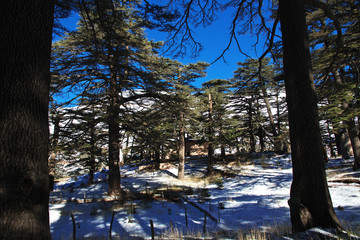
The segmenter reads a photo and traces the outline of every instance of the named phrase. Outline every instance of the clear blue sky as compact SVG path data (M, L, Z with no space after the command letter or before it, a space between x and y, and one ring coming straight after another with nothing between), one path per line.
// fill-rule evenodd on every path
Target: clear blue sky
M229 34L232 18L232 14L230 10L225 11L220 13L218 19L211 25L205 28L201 26L195 29L195 33L194 35L197 40L203 44L204 49L196 59L189 56L182 58L178 58L177 60L185 64L200 61L204 61L210 63L219 57L228 44L229 38ZM238 51L237 46L233 43L229 51L225 53L226 64L223 59L220 59L209 67L207 72L207 76L199 79L195 83L195 87L201 87L201 83L205 82L209 80L218 78L221 79L229 79L233 77L233 73L237 68L237 62L242 62L246 60L246 57ZM256 56L256 52L252 46L256 42L256 38L249 33L245 36L238 36L240 43L243 52L253 57L257 57L261 55L263 51L263 45L258 44L257 51L258 56ZM167 34L154 31L147 31L148 38L158 41L165 41L167 37ZM75 29L78 16L74 16L62 21L63 24L70 29Z

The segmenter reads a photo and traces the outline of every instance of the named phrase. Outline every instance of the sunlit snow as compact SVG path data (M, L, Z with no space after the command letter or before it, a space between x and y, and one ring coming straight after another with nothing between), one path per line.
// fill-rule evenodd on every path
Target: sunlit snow
M78 177L76 181L72 179L57 183L51 195L49 208L51 229L53 239L70 239L72 235L72 227L71 212L75 216L77 227L77 237L84 238L96 236L101 237L108 237L112 212L115 212L112 230L113 236L151 238L150 219L154 224L155 232L157 236L170 229L171 224L178 229L185 231L193 230L202 232L204 221L204 212L199 210L200 208L209 213L213 218L207 218L206 229L210 234L223 230L249 229L254 227L263 228L273 224L290 225L290 214L287 202L289 198L292 175L290 156L274 156L255 160L251 165L234 165L230 166L222 164L215 165L216 169L224 171L231 171L232 177L222 177L220 184L207 184L202 181L181 181L176 179L177 165L170 169L153 172L139 172L129 166L122 167L121 171L123 188L128 190L138 192L164 187L180 186L193 189L194 194L185 196L187 200L195 204L197 208L182 199L177 202L147 199L141 200L129 200L124 204L113 201L106 201L107 184L106 182L107 172L103 170L95 175L97 184L86 186L86 176ZM351 159L344 163L339 160L332 159L328 164L328 174L329 186L335 210L340 220L348 225L360 225L360 188L358 183L344 183L335 181L342 177L354 177L359 179L359 174L352 172L350 167ZM186 168L186 174L195 176L206 171L206 165L187 159ZM206 201L200 201L200 191L207 192ZM186 228L185 208L188 216L188 225ZM91 199L103 199L103 201L95 202ZM337 166L345 166L341 168Z

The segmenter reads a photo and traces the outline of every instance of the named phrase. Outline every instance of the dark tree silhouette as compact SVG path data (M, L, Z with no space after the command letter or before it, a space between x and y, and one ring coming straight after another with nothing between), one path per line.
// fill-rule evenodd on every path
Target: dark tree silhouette
M317 98L314 85L305 16L304 1L300 0L286 1L288 0L279 0L279 11L283 44L283 56L285 80L290 130L290 136L293 170L293 179L289 202L293 232L302 231L317 226L328 228L341 228L340 223L335 214L329 192L326 177L322 142L320 133L318 112L317 105Z
M0 5L1 38L0 43L1 60L0 83L0 200L0 239L51 239L49 224L48 206L49 190L48 159L48 116L50 69L50 56L54 6L54 1L43 0L25 1L15 0L13 1L2 1Z

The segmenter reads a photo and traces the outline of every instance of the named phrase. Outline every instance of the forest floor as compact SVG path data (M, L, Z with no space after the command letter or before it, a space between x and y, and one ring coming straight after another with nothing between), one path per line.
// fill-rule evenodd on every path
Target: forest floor
M72 214L76 225L76 235L78 239L109 239L110 224L113 218L111 233L112 238L131 239L151 239L151 221L153 222L155 238L163 239L170 238L196 239L201 238L220 239L241 239L255 229L275 238L276 234L287 234L291 231L290 214L287 202L289 197L292 178L291 159L289 155L259 154L246 159L246 161L236 161L218 162L215 166L215 175L210 178L205 178L206 168L206 158L193 158L187 160L185 170L186 180L177 180L177 164L163 164L162 170L152 170L148 163L127 165L121 167L121 181L125 197L120 199L107 196L107 170L95 174L96 183L92 185L87 185L87 175L83 175L58 181L55 185L55 190L51 193L49 205L51 230L53 239L72 239L73 229ZM352 170L352 159L347 160L335 159L330 159L327 168L329 187L336 214L347 230L355 232L360 231L360 172Z

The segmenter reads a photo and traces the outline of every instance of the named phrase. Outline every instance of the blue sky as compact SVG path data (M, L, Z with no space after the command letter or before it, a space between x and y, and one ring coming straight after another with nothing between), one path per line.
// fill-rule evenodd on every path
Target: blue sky
M232 14L230 10L228 10L219 13L219 18L211 25L205 28L201 26L193 29L196 40L203 44L204 49L197 58L192 58L190 55L183 58L178 58L177 60L185 64L200 61L204 61L210 63L219 57L228 44L229 40L229 35L232 18ZM221 59L211 65L208 69L206 77L200 78L193 84L197 87L201 87L201 83L205 82L209 80L218 78L221 79L229 79L233 77L233 73L237 68L237 62L242 62L246 60L246 56L239 52L234 42L224 56L225 60ZM252 57L259 57L263 51L263 46L259 43L255 52L253 45L256 41L256 39L250 32L249 34L238 36L243 53L244 52ZM155 31L147 31L148 37L150 40L161 41L165 41L167 37L167 33L162 33ZM70 29L76 29L77 16L73 16L61 22Z
M229 10L219 13L219 18L209 26L205 28L201 26L193 29L195 33L196 40L203 44L204 49L196 59L189 56L182 58L178 58L179 61L185 64L200 61L211 63L219 57L227 46L229 41L229 35L232 18L232 12ZM218 78L221 79L228 79L233 77L233 73L237 68L237 62L242 62L246 60L246 56L239 52L237 47L234 42L224 56L225 60L220 59L209 67L207 72L207 76L199 79L195 84L197 87L201 87L201 83L205 82L209 80ZM256 41L256 37L250 34L238 36L242 51L252 57L258 57L263 53L263 45L259 44L256 51L253 46ZM148 38L153 39L158 41L162 40L166 40L167 36L166 34L153 31L148 31ZM258 56L256 55L257 51Z

